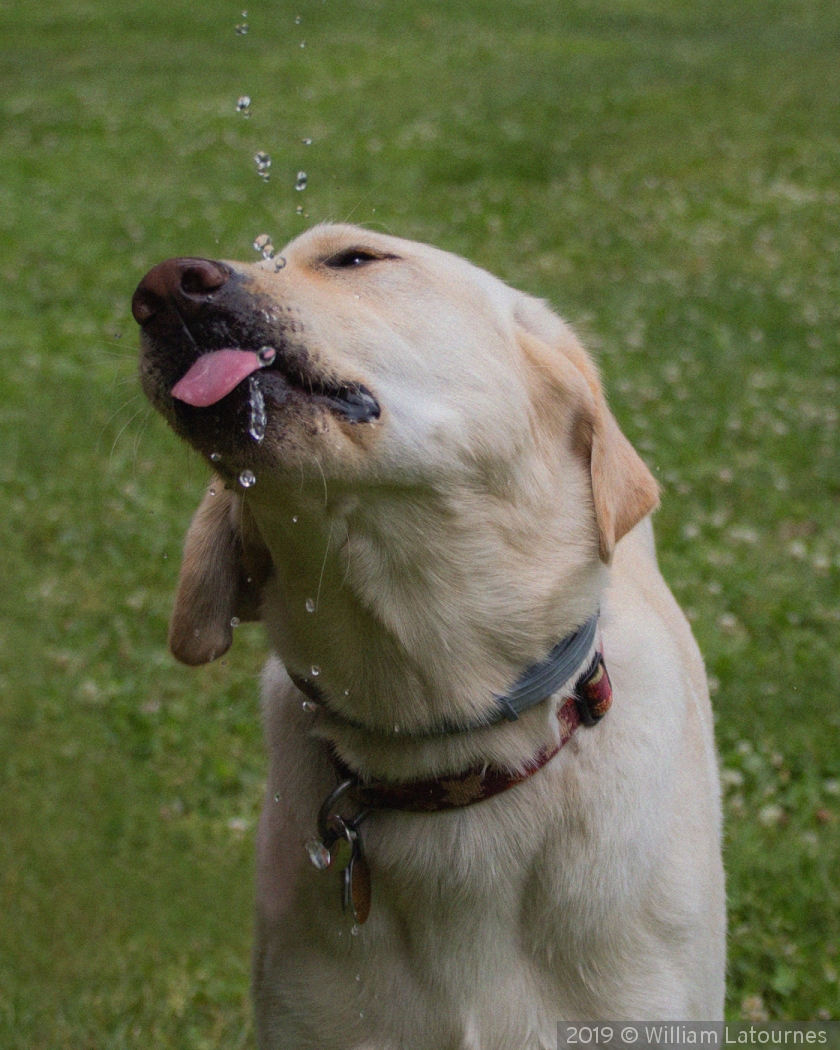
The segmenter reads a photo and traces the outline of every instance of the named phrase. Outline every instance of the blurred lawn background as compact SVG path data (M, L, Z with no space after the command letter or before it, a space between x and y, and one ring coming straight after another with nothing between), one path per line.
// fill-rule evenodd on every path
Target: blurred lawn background
M19 0L0 9L0 348L0 463L3 595L0 664L0 1046L14 1048L252 1047L248 991L253 833L264 770L255 680L265 651L258 627L241 628L229 658L198 672L178 667L165 651L165 630L183 534L206 471L146 408L135 379L136 331L128 310L132 289L149 266L172 254L254 259L253 237L266 231L278 246L314 221L352 219L462 253L525 290L546 297L576 324L599 357L617 416L665 488L657 529L664 572L693 621L712 679L726 792L726 851L731 911L729 1017L840 1018L840 704L840 550L838 440L838 318L840 314L840 8L829 0L329 0L248 0L248 15L228 0ZM259 179L252 157L258 149L272 154L271 181ZM239 95L252 97L250 118L235 111ZM297 171L307 171L307 189L295 192Z

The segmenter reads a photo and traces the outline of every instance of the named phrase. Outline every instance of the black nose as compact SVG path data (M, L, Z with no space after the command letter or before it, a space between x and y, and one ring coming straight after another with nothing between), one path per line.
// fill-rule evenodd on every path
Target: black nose
M230 269L221 263L199 258L173 258L160 263L147 273L138 286L132 298L132 312L136 321L142 325L163 311L174 307L180 314L193 315L205 304L212 293L225 284L231 275Z

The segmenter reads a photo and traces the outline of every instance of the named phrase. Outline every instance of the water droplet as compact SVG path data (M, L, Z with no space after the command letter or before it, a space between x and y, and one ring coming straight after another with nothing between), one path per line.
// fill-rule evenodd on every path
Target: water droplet
M249 25L246 23L241 23L236 25L235 30L238 35L246 35L249 31Z
M357 925L355 923L353 927L352 927L350 932L352 936L357 936L360 931L360 927Z
M257 167L257 171L260 177L267 181L270 177L271 158L269 154L263 151L258 151L254 156L254 161Z
M272 364L276 357L277 350L269 345L265 345L260 348L258 355L260 362L263 366L268 366Z
M243 10L242 12L242 16L243 18L247 18L248 16L248 12L247 10Z
M305 604L306 611L309 613L314 613L316 608L315 601L311 598L307 598Z
M309 146L313 144L313 139L310 137L306 137L302 139L302 143L306 146Z
M306 45L306 41L302 41L299 46L303 49Z
M318 870L324 870L328 868L331 860L329 852L324 845L319 839L313 837L306 842L306 848L311 864Z
M320 673L320 669L317 665L313 665L310 670L312 677L317 677Z
M215 496L216 494L216 490L213 486L208 490L208 494L211 496Z
M210 455L210 460L215 463L220 461L222 457L220 453L216 452L212 452Z
M302 191L306 188L308 179L307 173L304 171L298 171L297 178L295 184L295 189L298 191Z
M274 256L275 250L270 235L266 234L261 234L254 239L253 246L254 250L260 252L264 260L269 260ZM258 153L254 160L261 155ZM257 163L259 169L259 160Z
M394 734L398 734L401 732L401 728L399 724L394 724L393 729Z
M350 694L350 690L349 689L345 689L344 691L344 695L347 696L351 695Z
M304 210L302 205L298 205L296 208L296 213L300 215L301 214L303 214L303 210Z
M280 794L275 792L274 797L274 802L279 804L280 800Z
M256 476L252 471L245 469L239 475L238 480L240 485L244 488L251 488L256 482Z
M302 21L302 16L298 14L295 18L295 23L296 25L300 25Z
M361 975L359 974L357 974L355 978L356 983L361 981Z
M318 709L318 705L317 703L307 699L302 702L302 710L308 714L312 714L316 713Z
M239 617L233 616L230 621L230 625L232 628L236 628L240 625L241 621Z
M250 116L250 108L251 100L249 96L243 95L237 100L236 107L237 111L242 114L246 118Z
M297 515L293 515L292 519L292 523L297 523L298 521L298 517Z
M272 260L273 268L275 272L282 270L286 265L286 261L285 257L281 256L275 256Z
M364 1019L364 1014L365 1013L361 1012L359 1014L360 1019Z
M267 420L265 402L256 377L252 375L249 379L249 423L248 432L250 437L258 443L261 443L265 435ZM240 474L240 482L244 483Z

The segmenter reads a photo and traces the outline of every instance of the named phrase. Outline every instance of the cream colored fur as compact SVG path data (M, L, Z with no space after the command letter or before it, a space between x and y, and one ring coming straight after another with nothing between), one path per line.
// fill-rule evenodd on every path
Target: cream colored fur
M231 614L255 615L255 593L274 652L262 680L270 768L259 831L254 989L259 1046L265 1050L540 1050L556 1047L558 1021L712 1020L722 1017L725 925L718 786L710 707L702 660L685 620L658 571L649 516L657 501L656 484L608 411L596 370L571 330L545 306L447 252L350 227L317 227L288 246L281 272L235 264L263 297L295 315L297 338L322 374L365 384L383 406L379 422L353 425L320 407L303 414L272 410L252 489L234 493L215 480L190 530L171 632L173 652L188 663L202 663L228 648ZM370 920L359 930L340 908L337 874L312 869L304 851L321 801L335 783L325 740L360 773L405 780L490 763L516 768L557 737L556 708L569 688L512 723L445 739L414 741L405 734L440 719L467 721L600 606L600 641L614 689L614 707L597 727L581 729L546 767L518 787L475 806L439 814L376 813L362 827L374 885ZM305 710L283 666L315 675L335 710L372 728L362 731ZM323 266L330 253L355 247L387 257L340 271Z

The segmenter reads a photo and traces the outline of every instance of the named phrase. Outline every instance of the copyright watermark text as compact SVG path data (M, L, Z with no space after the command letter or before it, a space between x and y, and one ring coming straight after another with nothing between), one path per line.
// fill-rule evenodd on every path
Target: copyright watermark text
M558 1025L558 1050L593 1050L600 1047L616 1050L664 1050L668 1048L706 1047L723 1050L751 1047L810 1048L814 1050L840 1050L840 1021L825 1022L770 1022L758 1024L742 1022L696 1022L674 1023L642 1022L603 1024L572 1024L562 1023Z

